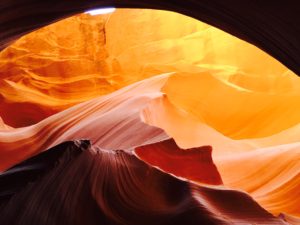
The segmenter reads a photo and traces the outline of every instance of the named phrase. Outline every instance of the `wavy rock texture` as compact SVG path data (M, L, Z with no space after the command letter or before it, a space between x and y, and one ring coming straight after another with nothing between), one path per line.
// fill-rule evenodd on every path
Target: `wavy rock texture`
M163 140L168 137L162 130L142 123L140 117L140 111L152 102L163 97L159 90L166 81L169 75L149 79L130 86L107 96L98 98L71 108L55 115L33 126L9 130L2 130L1 135L2 140L0 146L7 151L2 151L1 164L2 170L17 162L41 151L43 147L48 147L67 140L85 138L89 137L96 145L108 149L123 149L131 151L138 146ZM231 154L224 152L214 154L220 172L225 185L247 191L261 204L276 215L281 212L286 212L297 216L299 212L298 207L299 200L298 196L299 182L298 178L299 172L299 153L298 148L287 148L287 151L281 151L282 147L275 147L266 155L268 149L259 151L249 150L245 153ZM208 158L195 158L196 155L203 156L202 148L185 151L177 147L172 143L171 149L151 148L143 154L137 149L147 149L147 146L135 149L139 157L149 163L177 176L203 183L203 177L213 179L214 175L197 163L202 161L209 162ZM220 177L217 179L209 184L219 184ZM289 186L284 185L286 181L290 181ZM241 179L241 177L249 177L248 180ZM258 156L261 160L258 164L257 160ZM270 166L270 169L266 168L265 164ZM281 171L280 177L276 175ZM166 125L169 120L164 120ZM281 154L276 157L276 152ZM172 163L177 165L172 167ZM256 185L256 189L251 188ZM291 167L291 169L282 169ZM170 124L177 125L171 122ZM271 191L276 186L278 187Z
M300 80L297 76L264 52L249 44L206 24L178 14L160 11L121 9L110 15L100 16L79 15L49 26L23 37L0 53L0 171L16 166L1 176L11 181L24 172L25 176L10 192L18 191L2 209L2 224L159 224L197 224L284 224L284 220L292 224L298 224L300 215L300 197L299 104ZM27 170L27 163L30 157L48 153L43 151L64 142L79 139L90 139L94 147L73 159L62 156L56 167L52 165L53 159L49 156L45 167L33 164L32 169ZM26 176L35 180L21 191L18 187L23 186ZM37 172L41 178L37 180L30 171Z
M130 151L135 147L145 144L163 140L168 137L163 130L146 124L142 122L139 115L142 108L146 107L147 103L161 94L158 90L160 89L167 79L168 75L163 75L139 82L108 95L91 100L72 107L66 110L56 114L34 125L26 127L7 130L0 130L0 148L3 149L0 153L0 169L3 170L25 159L46 149L65 141L80 139L90 139L92 143L105 149L121 149Z
M37 179L19 189L12 197L1 202L0 214L1 218L0 224L48 224L147 224L250 224L254 223L263 224L285 224L283 220L274 217L262 208L244 193L236 191L211 187L203 187L182 181L158 170L146 164L135 157L123 151L109 151L97 148L88 148L87 142L65 143L48 151L48 156L52 152L65 152L57 158L55 168L48 169ZM43 165L45 157L36 157L0 175L0 182L7 173L11 178L8 184L12 184L21 178L26 178L28 169L32 171L37 163Z
M105 48L105 18L100 16L95 18L86 14L76 16L41 29L20 39L13 45L1 52L0 61L1 92L0 93L3 99L0 106L5 112L3 115L6 122L14 126L22 126L29 125L80 102L82 102L113 91L120 85L118 80L113 81L113 77L108 76L109 66L106 62L107 54ZM16 119L20 113L24 114L23 118ZM14 112L17 107L20 111L18 113Z
M264 138L260 138L237 140L232 139L224 135L200 120L196 117L177 107L168 100L168 94L155 99L143 110L142 115L143 120L149 124L160 127L173 137L182 148L191 148L196 146L211 145L213 149L212 154L225 185L234 188L241 189L249 193L262 205L277 216L280 212L284 212L299 216L299 204L300 200L298 191L300 186L299 176L300 172L299 165L300 154L298 133L299 129L299 124L280 133ZM176 75L167 80L173 82L171 78L176 78ZM192 157L192 151L186 154ZM295 142L290 145L285 143ZM196 103L193 108L197 107Z
M271 86L269 89L268 86L272 84L273 78L264 78L267 82L266 88L263 91L256 88L251 88L251 82L247 88L230 80L235 78L236 74L227 74L229 77L225 80L217 78L220 72L221 76L225 71L207 71L192 74L179 74L172 76L162 90L168 97L171 103L196 117L201 121L214 128L226 136L235 139L257 138L269 136L292 127L300 122L299 111L300 110L298 102L300 98L299 89L299 79L296 80L295 84L286 90L277 90ZM284 86L284 80L287 79L290 83L293 80L284 76L281 79L277 77L280 83ZM247 76L238 78L242 83L247 84ZM259 78L256 82L260 82ZM209 112L206 108L209 107Z
M66 159L70 160L76 157L85 150L89 148L90 144L88 140L82 140L78 141L70 142L65 142L50 149L33 157L26 160L16 165L8 170L4 172L0 173L0 205L4 207L11 198L29 184L34 182L41 177L51 170L60 162L62 157Z
M277 147L264 148L246 153L240 153L218 159L216 163L219 169L226 186L242 189L251 194L259 203L272 212L277 215L282 212L283 212L300 217L299 205L300 199L299 194L300 182L299 165L300 156L299 143L296 144L284 145ZM240 168L237 171L236 168Z
M287 92L290 88L297 89L300 85L296 75L261 50L220 30L196 20L176 13L162 11L121 9L110 15L98 16L93 17L87 14L81 14L59 22L27 35L0 53L0 76L1 116L7 124L16 127L31 125L55 113L73 105L116 90L129 84L149 77L168 72L180 72L197 73L207 69L221 78L243 87L266 92Z

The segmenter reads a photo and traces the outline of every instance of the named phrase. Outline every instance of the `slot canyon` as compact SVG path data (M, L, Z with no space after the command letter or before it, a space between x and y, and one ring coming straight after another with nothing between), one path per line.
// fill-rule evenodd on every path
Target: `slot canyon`
M263 45L262 39L236 33L232 26L222 29L222 22L218 25L208 19L202 21L177 12L156 9L128 8L119 8L104 14L93 14L78 8L57 16L34 26L34 17L24 21L24 28L0 29L0 114L0 225L152 225L267 224L300 225L300 80L296 56L287 52L289 42L281 48L276 41ZM41 12L47 15L47 5L40 5ZM11 11L17 15L11 2ZM279 47L272 50L268 44Z

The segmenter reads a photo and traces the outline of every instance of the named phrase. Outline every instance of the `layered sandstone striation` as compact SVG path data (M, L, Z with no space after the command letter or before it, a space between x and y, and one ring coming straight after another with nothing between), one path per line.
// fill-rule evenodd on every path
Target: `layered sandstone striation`
M23 203L41 207L41 218L28 209L17 220L27 217L39 224L41 219L48 218L49 208L43 201L44 194L56 195L50 205L67 205L70 210L65 215L58 209L53 216L57 221L64 215L66 224L84 220L90 212L75 207L77 199L96 211L93 223L100 218L114 223L144 224L160 218L163 224L167 224L166 211L184 224L207 221L212 224L233 223L284 224L284 220L297 225L300 215L300 144L300 79L276 60L254 46L197 20L174 13L164 11L123 9L107 15L93 16L86 14L80 14L48 26L22 37L0 53L0 170L4 171L32 157L44 154L46 149L53 148L63 142L72 143L77 140L90 140L94 147L81 154L77 161L61 160L57 168L48 168L44 178L28 187L16 197L4 211L8 222L14 221L15 206ZM170 183L178 185L176 191L185 195L178 200L174 197ZM102 190L117 198L118 205L101 194ZM72 201L60 202L62 197L70 197ZM67 215L78 211L82 212L71 218ZM89 180L89 190L82 184ZM51 193L46 193L44 188L49 186ZM187 211L189 207L195 208L195 212ZM149 218L145 216L145 212L152 212ZM36 197L31 201L30 194ZM49 218L46 224L52 224ZM52 181L58 175L58 180Z

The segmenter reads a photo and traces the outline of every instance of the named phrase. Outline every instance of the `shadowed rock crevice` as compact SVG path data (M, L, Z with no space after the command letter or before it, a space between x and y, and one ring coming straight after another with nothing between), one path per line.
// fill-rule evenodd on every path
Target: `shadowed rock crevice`
M161 224L168 225L185 224L189 225L204 224L236 224L240 223L277 224L283 224L280 220L275 218L263 209L248 196L244 193L225 189L203 187L180 180L144 163L134 156L120 150L116 151L103 150L90 147L87 141L69 142L57 146L16 166L2 174L5 179L5 174L15 193L9 200L2 200L0 215L1 219L0 224L21 225L34 224L47 225L62 224L67 225L92 224L130 224L134 225L147 224ZM45 154L48 154L49 161L45 160ZM26 186L24 180L31 181ZM25 186L16 190L15 186ZM39 173L39 179L33 179ZM22 181L19 185L13 184ZM55 161L55 166L50 166ZM58 151L63 152L60 156Z

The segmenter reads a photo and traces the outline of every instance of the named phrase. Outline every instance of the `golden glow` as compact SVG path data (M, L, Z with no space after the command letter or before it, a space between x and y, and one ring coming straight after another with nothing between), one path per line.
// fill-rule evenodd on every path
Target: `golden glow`
M4 121L0 120L0 150L0 166L2 170L28 157L63 141L89 137L95 144L105 148L124 148L129 151L144 142L166 138L164 131L176 140L177 144L183 148L190 148L205 145L211 145L213 149L213 157L226 186L247 191L265 208L276 215L283 212L300 217L299 201L300 147L300 78L270 56L254 46L211 26L191 18L172 12L148 10L119 9L111 14L92 16L88 14L81 14L61 21L26 35L0 53L0 115ZM25 127L16 129L11 127Z
M23 37L0 54L0 95L6 100L1 105L3 118L11 125L16 126L28 125L28 121L36 122L56 112L60 111L80 102L109 93L136 81L167 72L180 72L197 73L204 70L208 71L218 78L229 82L239 87L255 91L261 91L269 93L292 91L299 86L297 77L274 59L255 47L224 32L194 19L172 12L153 10L142 10L118 9L113 14L93 16L86 14L81 14L58 22L29 34ZM26 120L13 123L5 112L8 107L16 107L26 115ZM27 103L36 104L39 117L26 111ZM246 134L232 134L224 128L216 127L222 132L236 138L246 137ZM275 132L284 127L290 126L293 121L288 121L286 125L281 125ZM217 123L210 121L211 125ZM261 132L261 136L266 134Z

